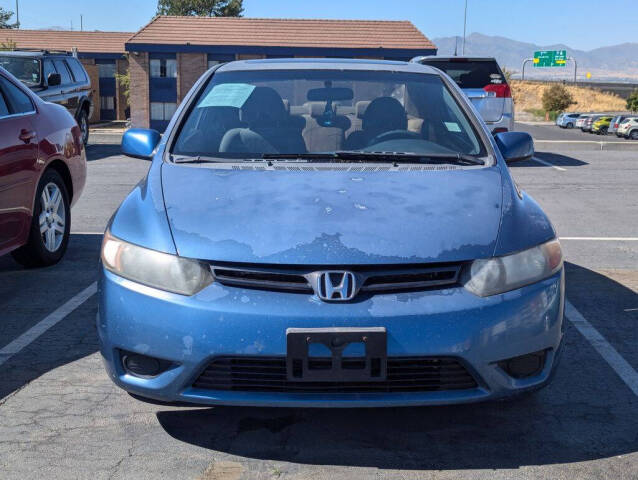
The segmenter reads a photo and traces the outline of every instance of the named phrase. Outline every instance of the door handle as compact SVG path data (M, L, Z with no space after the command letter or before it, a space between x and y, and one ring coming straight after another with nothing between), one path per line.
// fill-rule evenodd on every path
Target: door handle
M30 142L36 135L35 131L30 130L22 129L19 136L20 140L21 140L25 143L30 143Z

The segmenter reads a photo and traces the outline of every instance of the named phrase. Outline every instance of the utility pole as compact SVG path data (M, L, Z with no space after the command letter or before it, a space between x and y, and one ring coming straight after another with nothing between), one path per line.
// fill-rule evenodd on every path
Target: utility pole
M80 18L80 31L83 31L83 16L81 13Z
M16 19L15 28L18 29L20 28L19 13L19 4L18 0L16 0Z
M464 20L463 36L462 53L464 56L465 54L465 50L466 34L466 30L467 10L467 0L465 0Z

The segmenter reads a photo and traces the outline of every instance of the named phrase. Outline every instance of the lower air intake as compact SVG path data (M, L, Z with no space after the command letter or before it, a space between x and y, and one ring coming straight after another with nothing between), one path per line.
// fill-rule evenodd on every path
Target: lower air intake
M224 356L215 358L194 383L193 387L197 389L257 392L319 393L422 392L472 389L477 387L477 383L472 376L457 359L445 357L387 357L387 379L379 382L296 382L287 380L285 357Z

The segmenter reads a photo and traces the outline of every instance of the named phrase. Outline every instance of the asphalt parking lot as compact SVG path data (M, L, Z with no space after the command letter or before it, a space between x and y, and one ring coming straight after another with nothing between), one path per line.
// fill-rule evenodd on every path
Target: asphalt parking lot
M25 271L8 256L0 258L0 478L199 478L219 480L309 478L353 479L364 478L586 478L633 479L638 477L638 253L638 143L604 136L607 142L621 142L625 146L595 144L602 138L547 126L518 125L535 136L537 153L534 159L511 167L518 184L536 198L551 218L560 234L567 261L567 329L564 355L553 384L535 395L514 401L449 407L343 410L166 407L139 402L112 384L102 368L95 331L97 262L102 233L111 214L130 189L145 175L149 162L119 156L118 135L93 135L89 151L88 184L73 213L72 235L66 258L54 268Z

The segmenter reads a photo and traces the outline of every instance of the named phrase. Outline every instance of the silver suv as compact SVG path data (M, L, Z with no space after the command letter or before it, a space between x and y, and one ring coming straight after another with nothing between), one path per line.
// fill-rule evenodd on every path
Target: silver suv
M480 57L465 57L421 56L413 58L411 62L432 66L448 74L459 86L470 99L492 132L496 133L514 130L514 106L510 88L505 76L494 58Z

